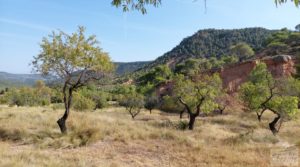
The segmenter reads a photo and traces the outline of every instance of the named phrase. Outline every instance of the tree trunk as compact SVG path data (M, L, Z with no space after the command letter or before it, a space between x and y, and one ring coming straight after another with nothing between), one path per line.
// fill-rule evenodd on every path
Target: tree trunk
M148 110L150 111L150 114L152 114L152 109Z
M189 125L188 123L189 128L188 126L189 130L193 130L194 126L195 120L197 116L196 114L189 114L190 116Z
M260 121L261 123L261 116L263 115L257 115L259 123Z
M72 97L73 89L71 88L70 87L68 97L67 99L67 95L65 91L66 91L64 87L64 98L65 108L65 112L63 116L58 120L57 119L57 124L58 124L61 131L61 133L67 133L66 121L69 115L71 105Z
M183 117L183 115L185 111L185 109L183 109L180 113L180 119L184 118Z
M57 124L58 124L61 131L61 133L66 133L67 131L66 124L65 124L68 117L68 112L70 111L66 111L70 109L68 109L67 108L63 116L58 120L57 119Z
M281 117L280 114L277 114L277 116L270 124L269 122L269 127L273 134L274 135L276 135L277 134L279 130L275 128L277 127L276 126Z

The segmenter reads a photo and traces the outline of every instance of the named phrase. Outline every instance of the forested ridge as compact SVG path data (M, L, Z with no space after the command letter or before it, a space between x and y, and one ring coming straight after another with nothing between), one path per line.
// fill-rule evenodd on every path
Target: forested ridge
M230 55L230 46L234 45L240 42L246 43L252 47L256 52L263 48L264 42L272 33L276 32L276 30L270 30L263 28L245 28L241 29L234 29L230 30L220 29L222 30L214 29L210 29L200 30L193 35L189 37L183 39L180 44L175 47L170 51L159 57L154 61L148 65L147 64L143 70L151 69L150 68L160 64L177 64L189 58L208 58L213 56L220 57L226 55Z

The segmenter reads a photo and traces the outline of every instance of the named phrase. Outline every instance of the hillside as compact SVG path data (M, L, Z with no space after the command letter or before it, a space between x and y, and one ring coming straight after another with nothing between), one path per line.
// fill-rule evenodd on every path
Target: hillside
M243 42L248 43L256 52L263 48L263 44L266 39L275 31L262 28L245 28L243 29L236 29L228 30L220 29L222 30L214 29L209 29L201 30L197 32L193 35L182 40L180 44L151 63L145 66L142 70L147 70L155 66L160 64L164 64L173 65L183 61L189 58L198 58L215 56L219 57L223 55L227 55L231 52L229 50L230 46L235 44L239 42Z
M140 61L138 62L115 62L116 66L116 71L115 71L117 75L121 75L129 73L137 70L145 66L145 65L150 63L152 61Z
M41 75L35 74L13 74L5 72L0 72L0 90L1 88L10 87L27 86L32 86L35 82L37 80L47 80L47 78L43 78Z

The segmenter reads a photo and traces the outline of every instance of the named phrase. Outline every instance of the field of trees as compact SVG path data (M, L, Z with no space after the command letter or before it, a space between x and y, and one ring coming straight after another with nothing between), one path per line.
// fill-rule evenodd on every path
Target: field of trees
M55 32L41 42L41 54L33 58L33 69L42 74L54 76L58 81L46 83L39 79L33 86L13 87L2 89L0 97L0 141L1 166L100 166L158 166L252 166L256 164L263 166L269 166L272 149L294 147L300 148L300 114L299 110L300 84L297 73L293 75L279 78L274 78L263 62L259 62L248 77L248 81L241 85L239 91L229 95L222 85L222 80L217 73L213 74L206 72L209 70L247 61L255 58L255 51L246 43L238 43L229 47L230 55L226 56L194 59L190 58L172 68L166 65L159 65L135 78L130 82L113 78L114 66L107 53L96 45L97 41L94 36L86 37L84 33L86 28L79 27L77 32L69 35L61 31ZM290 51L296 48L289 41L299 42L299 32L293 32L282 29L265 40L268 51L272 47L277 53ZM174 83L171 92L165 95L157 94L157 90L167 83Z
M112 63L109 53L102 49L95 35L87 35L85 27L81 26L73 33L68 33L61 30L54 31L39 42L40 50L32 59L30 65L35 75L0 73L0 166L51 166L59 167L88 166L121 167L144 166L178 167L227 166L233 167L260 166L270 166L274 160L279 159L280 149L300 151L300 23L293 31L286 28L279 30L269 30L262 28L250 28L230 30L221 30L211 29L201 30L184 40L175 48L153 61L125 63ZM229 92L220 73L226 68L252 61L247 79L233 92ZM112 0L111 4L116 7L121 7L123 11L136 10L146 15L148 5L160 7L162 0ZM265 62L266 58L272 58L274 66L282 68L278 70L281 75L274 75ZM288 62L293 66L291 72L278 64ZM277 6L290 0L275 0ZM291 0L298 7L300 0ZM287 156L293 156L290 151ZM297 153L296 160L300 159Z

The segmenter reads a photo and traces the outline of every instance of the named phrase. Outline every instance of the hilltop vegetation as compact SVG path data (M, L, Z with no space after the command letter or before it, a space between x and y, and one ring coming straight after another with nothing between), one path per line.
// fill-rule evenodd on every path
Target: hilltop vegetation
M165 64L174 65L182 62L190 58L205 58L216 57L218 58L227 55L231 55L230 47L237 44L241 42L247 43L251 47L257 52L264 47L264 41L275 31L262 28L244 28L246 29L223 30L211 29L201 30L193 35L182 40L180 44L151 63L142 69L148 71L151 68L160 64Z
M51 77L45 78L38 74L12 74L4 72L0 72L0 90L3 89L7 87L12 87L29 86L33 86L37 80L51 80Z
M115 62L116 68L115 72L117 75L121 75L128 74L137 70L143 67L151 62L152 61L140 61L138 62Z

